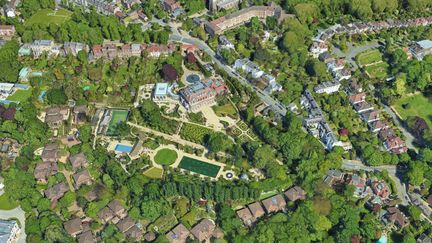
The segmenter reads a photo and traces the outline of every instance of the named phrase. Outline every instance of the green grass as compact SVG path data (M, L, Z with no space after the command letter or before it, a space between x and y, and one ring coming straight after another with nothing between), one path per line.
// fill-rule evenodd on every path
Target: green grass
M213 109L215 113L217 116L222 117L226 116L230 117L234 119L236 119L237 115L237 111L236 110L231 103L227 103L227 104L220 106L213 106Z
M365 69L371 78L375 78L382 79L386 78L388 75L388 69L389 65L385 62L381 62L370 66L365 67Z
M12 94L12 95L7 98L7 100L12 101L17 101L21 103L26 101L31 97L32 93L32 89L30 88L27 90L18 90Z
M369 64L380 61L382 61L382 56L381 52L377 49L373 49L361 53L357 55L356 60L357 58L357 61L361 66Z
M146 176L153 179L161 179L163 175L163 170L159 168L153 167L151 168L150 168L143 173Z
M398 113L404 120L411 116L418 116L424 119L427 123L429 127L432 127L432 100L422 94L415 94L417 95L407 96L403 97L396 102L394 106ZM408 106L405 105L408 104Z
M180 162L179 167L179 168L187 170L204 175L212 177L216 177L221 167L217 165L212 164L195 159L185 156L184 156Z
M6 193L1 196L0 197L0 210L10 210L15 208L19 205L16 202L12 201Z
M26 21L24 24L28 26L36 24L55 24L59 25L70 19L72 12L63 9L56 11L49 9L45 9L37 12Z
M113 110L111 120L109 124L107 134L114 134L117 124L121 122L126 122L128 117L129 112L125 110Z
M164 165L172 165L176 160L178 156L176 151L169 149L165 148L158 151L154 158L154 159L157 164Z

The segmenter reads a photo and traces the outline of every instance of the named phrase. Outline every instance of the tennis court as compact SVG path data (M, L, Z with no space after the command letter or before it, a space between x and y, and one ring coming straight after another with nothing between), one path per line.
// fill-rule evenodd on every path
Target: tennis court
M214 177L216 177L221 167L217 165L212 164L195 159L185 156L181 159L179 166L179 168L187 170L207 176Z
M107 134L114 134L116 129L116 127L119 123L124 122L126 122L128 118L129 111L125 110L112 110L110 123L109 124Z

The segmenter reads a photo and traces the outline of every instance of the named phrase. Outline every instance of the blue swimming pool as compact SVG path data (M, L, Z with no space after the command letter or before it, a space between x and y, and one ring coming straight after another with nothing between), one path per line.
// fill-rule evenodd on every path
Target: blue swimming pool
M130 153L132 151L133 147L131 146L121 144L117 144L115 147L115 151L123 152L126 153Z
M38 98L39 101L42 102L43 102L46 95L46 91L44 90L42 90Z

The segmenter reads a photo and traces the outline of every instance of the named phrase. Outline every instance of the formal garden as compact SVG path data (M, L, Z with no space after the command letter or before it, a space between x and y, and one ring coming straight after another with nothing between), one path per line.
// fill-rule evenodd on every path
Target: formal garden
M196 173L211 177L216 177L221 167L220 166L201 161L190 157L184 156L181 160L179 166L179 168L190 171Z

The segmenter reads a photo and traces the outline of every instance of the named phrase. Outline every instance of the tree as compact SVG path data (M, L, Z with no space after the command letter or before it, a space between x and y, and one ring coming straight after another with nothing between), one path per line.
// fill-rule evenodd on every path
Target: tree
M416 206L414 205L410 205L408 208L409 213L412 218L416 221L419 221L421 218L421 213L422 213L420 209Z
M211 133L207 139L207 140L206 144L210 151L217 152L224 151L232 147L232 143L230 139L224 134L220 132L216 132L218 133Z
M364 19L369 19L372 15L372 13L371 4L369 0L351 0L349 4L349 7L351 14L355 15L357 18Z
M12 40L7 42L6 43L1 49L0 47L0 82L16 82L18 78L19 69L21 68L21 64L18 60L18 55L19 45L17 41L16 40Z
M313 3L298 3L294 8L296 16L297 16L301 23L305 24L308 23L308 24L311 23L314 17L317 17L318 11L318 10L317 6Z
M409 171L407 172L407 176L410 183L411 184L418 186L419 185L424 181L424 166L422 162L411 162L409 167Z
M270 145L264 145L263 146L256 149L253 156L254 163L256 167L261 169L266 167L269 164L274 162L275 160L274 152Z
M55 89L49 89L46 95L49 104L56 105L65 105L68 99L65 93L63 88L53 88Z
M170 82L171 82L178 79L178 73L176 69L170 64L165 64L162 69L162 75L165 81Z
M405 74L401 74L396 77L395 86L395 91L398 95L402 96L406 94L406 76Z

